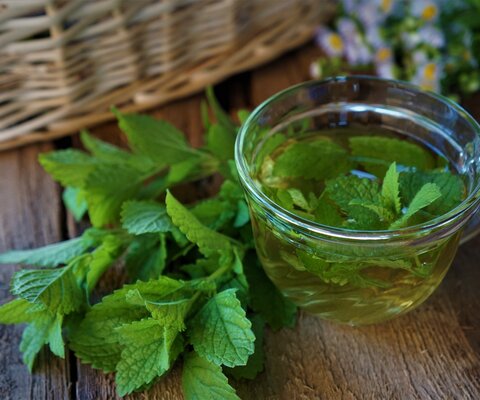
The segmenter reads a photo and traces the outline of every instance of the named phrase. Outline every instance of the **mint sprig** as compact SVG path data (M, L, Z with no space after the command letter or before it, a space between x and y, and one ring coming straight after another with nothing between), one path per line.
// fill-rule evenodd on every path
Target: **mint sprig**
M179 357L184 359L182 384L186 399L238 399L222 370L240 378L254 378L263 368L263 320L276 329L293 322L296 309L262 274L254 252L248 211L233 163L233 146L238 127L221 108L210 89L207 94L214 121L202 107L207 138L205 148L192 148L181 132L171 124L144 115L124 114L114 108L120 127L126 135L130 150L124 150L82 132L81 140L88 152L73 149L61 150L41 155L40 162L56 181L65 186L64 199L67 207L78 221L87 212L93 226L78 238L32 250L13 251L0 255L0 263L19 263L32 266L16 273L12 279L11 292L16 298L0 307L0 323L11 324L27 323L20 347L26 364L32 370L37 353L47 344L56 356L65 357L65 347L71 349L80 360L106 372L116 372L117 393L123 395L146 388L168 372ZM173 193L177 185L202 179L219 173L225 178L217 196L191 204L183 204ZM95 289L103 274L118 262L124 263L131 282L93 303L98 294ZM244 119L248 113L242 111L239 115Z

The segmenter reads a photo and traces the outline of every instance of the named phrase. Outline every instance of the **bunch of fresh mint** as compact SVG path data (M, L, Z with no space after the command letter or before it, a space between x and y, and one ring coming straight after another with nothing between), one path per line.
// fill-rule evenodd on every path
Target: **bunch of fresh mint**
M209 121L207 107L202 107L207 145L199 149L190 147L181 132L166 122L142 115L125 115L114 109L121 130L126 134L131 151L125 151L82 132L81 140L89 153L73 149L61 150L41 155L40 162L56 181L65 186L64 202L78 220L87 212L93 227L85 231L81 237L33 250L13 251L0 255L0 263L18 263L34 266L16 272L11 281L11 292L16 298L0 308L0 324L27 324L20 346L24 361L31 371L38 353L46 343L55 355L64 358L66 345L84 362L106 372L115 371L118 394L122 396L137 390L143 390L169 371L176 360L183 359L182 387L186 399L238 399L226 376L253 379L263 368L263 331L266 322L273 329L293 325L297 308L280 294L263 272L255 255L248 211L232 159L237 127L221 109L210 90L207 95L216 123ZM225 178L217 196L185 206L172 193L177 185L199 180L219 173ZM132 282L95 302L95 288L105 271L120 261L124 264ZM242 121L247 114L242 110L238 116Z

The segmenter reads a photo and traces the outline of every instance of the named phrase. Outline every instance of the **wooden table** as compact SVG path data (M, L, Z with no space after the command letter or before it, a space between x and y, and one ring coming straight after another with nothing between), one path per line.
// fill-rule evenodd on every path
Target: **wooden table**
M267 332L266 349L266 371L254 381L235 383L240 398L250 400L277 399L480 399L480 236L460 248L449 273L438 291L420 308L394 321L376 326L353 328L323 321L302 313L295 329L285 329L277 333ZM30 248L65 239L78 233L79 228L66 213L61 201L61 192L37 163L38 153L78 144L78 138L74 137L53 143L33 145L16 150L0 153L0 250ZM0 331L0 399L26 400L63 399L116 399L113 375L105 375L79 363L71 354L64 360L53 357L45 350L40 357L34 374L30 375L22 362L18 348L22 327L1 326ZM307 79L309 62L319 54L311 44L261 68L232 78L215 88L223 105L232 112L241 107L253 107L277 91ZM204 96L200 94L153 111L153 115L167 119L184 131L195 146L202 143L199 105ZM146 395L140 394L128 397L132 399L182 399L178 365L169 376L162 380ZM17 267L12 265L0 268L0 298L9 300L8 283ZM115 124L106 124L93 130L99 137L118 143L123 141ZM104 290L121 284L122 276L114 271L103 280ZM480 97L465 104L480 119Z

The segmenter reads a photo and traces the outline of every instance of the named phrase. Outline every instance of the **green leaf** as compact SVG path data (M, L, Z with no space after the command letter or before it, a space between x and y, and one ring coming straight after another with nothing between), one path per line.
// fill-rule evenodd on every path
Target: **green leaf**
M65 150L59 150L39 155L39 162L43 167L53 178L64 186L71 186L79 188L83 187L85 181L88 176L94 169L97 162L94 158L81 151L73 149L69 149Z
M177 200L174 197L170 192L167 192L166 199L166 206L168 215L170 216L173 222L180 230L191 242L196 244L202 254L207 256L216 252L231 252L232 246L228 237L218 233L200 223L196 217Z
M436 200L441 197L441 192L437 185L433 183L427 183L419 190L413 199L410 203L407 210L404 215L390 226L390 229L395 229L403 227L407 225L409 219L415 214L422 209L423 209L431 204Z
M69 186L67 186L63 192L62 197L64 203L66 207L72 214L74 218L77 222L81 220L87 211L88 210L88 206L85 198L85 194L83 190Z
M357 229L382 229L383 225L378 213L362 205L382 206L380 193L380 189L377 182L366 178L360 178L354 175L350 175L339 177L326 182L325 194L345 212L350 220L349 223L350 227Z
M115 377L118 394L124 396L140 388L144 385L149 384L152 380L168 371L178 354L175 348L172 353L172 346L177 336L177 331L160 325L160 323L153 318L149 318L116 328L123 348L120 362L117 365L117 373Z
M18 324L27 322L31 321L34 316L31 312L34 307L34 305L25 300L20 298L11 301L0 306L0 323L5 324Z
M141 155L132 154L116 146L101 140L91 135L85 130L80 133L81 140L86 149L90 151L95 157L104 162L114 164L122 164L126 163L138 170L144 172L151 171L154 167L154 165L150 159L146 157L142 157Z
M184 358L184 362L182 376L182 386L185 400L241 400L235 393L235 390L229 385L227 377L222 372L222 368L206 360L194 353L189 353Z
M327 139L319 139L309 142L296 142L287 147L283 153L276 158L273 170L275 176L287 178L299 178L323 180L335 177L340 174L349 172L352 166L350 162L345 149L331 141Z
M142 387L143 385L148 384L155 378L164 374L169 368L173 361L170 356L170 350L176 336L177 332L161 326L155 319L150 318L124 325L117 329L123 349L121 355L121 359L116 368L116 380L118 395L124 396Z
M121 130L127 135L131 148L137 153L149 157L155 164L157 168L177 163L183 161L187 158L196 157L201 153L189 146L183 134L177 128L165 121L159 120L146 115L132 114L123 114L117 110L113 110L116 116Z
M118 221L121 207L124 202L133 198L139 191L143 177L139 171L126 165L100 164L95 169L88 177L85 186L86 197L89 208L89 215L93 226L100 227Z
M64 315L77 310L83 304L84 298L82 291L78 285L71 268L66 267L55 269L29 270L23 270L16 272L11 282L11 293L32 303L42 304L53 313L59 313Z
M209 86L206 90L206 94L209 106L210 106L218 123L223 127L234 134L236 133L237 128L228 115L223 109L218 102L215 96L213 88Z
M325 190L319 198L317 205L314 211L315 221L328 226L337 227L341 227L345 222L338 209L332 201L328 197Z
M212 124L208 130L206 139L207 145L206 144L207 149L215 155L218 159L222 160L226 160L233 159L234 157L235 132L230 129L226 128L222 125L216 124Z
M372 136L359 136L349 138L350 148L355 159L368 171L380 178L384 176L393 161L402 166L419 168L421 170L431 169L435 166L435 162L431 154L418 145L407 141L391 138Z
M402 198L406 204L411 202L421 187L427 183L435 183L441 192L441 197L440 197L425 209L428 212L433 215L441 215L447 213L462 201L465 195L465 186L460 176L451 173L446 171L418 171L414 172L402 172L400 175L400 190Z
M291 327L295 324L296 316L296 306L282 295L266 275L255 256L249 255L244 263L245 272L250 290L251 308L262 316L272 329L278 330L285 326Z
M85 363L90 363L94 368L101 369L105 372L109 372L114 371L116 366L120 359L122 348L119 342L120 338L116 328L132 322L149 316L149 312L143 306L133 305L127 302L126 297L128 291L134 288L134 285L128 285L123 288L103 298L101 302L93 306L85 316L78 327L74 329L70 338L70 347L81 360Z
M103 240L100 246L96 250L92 252L86 279L87 283L87 290L90 294L98 281L104 273L117 259L122 254L124 247L124 242L117 235L107 235Z
M260 169L266 157L272 154L280 145L286 141L285 135L277 133L268 137L264 142L258 151L258 153L255 158L255 165L256 171Z
M239 366L227 370L229 375L233 376L236 379L254 379L257 375L263 371L265 358L264 347L264 336L265 322L261 316L256 315L250 319L252 323L252 327L255 337L255 348L254 353L250 356L246 365L244 366Z
M23 360L31 373L32 371L34 362L37 355L45 344L50 343L50 348L57 356L64 357L64 352L63 341L61 338L61 331L62 317L45 312L39 312L23 332L22 339L20 345L20 350L23 355Z
M399 193L399 174L397 171L396 164L395 162L390 165L385 176L382 186L382 195L383 201L386 207L392 212L396 214L399 214L401 210L401 203Z
M0 264L25 264L42 267L53 267L67 263L74 258L86 252L92 243L84 238L77 238L61 242L30 250L20 250L7 252L0 255Z
M232 367L246 364L249 356L253 353L255 336L251 330L251 323L246 317L239 301L236 297L234 289L229 289L219 293L210 299L197 314L192 321L189 329L191 341L196 352L201 356L217 365L224 365Z
M166 265L167 249L165 235L158 235L146 234L134 238L129 247L126 257L126 268L130 277L146 281L150 279L157 278L161 275Z
M130 234L138 235L148 233L154 233L167 232L171 230L172 224L170 219L167 214L165 206L159 203L151 201L128 201L123 204L121 213L122 225Z

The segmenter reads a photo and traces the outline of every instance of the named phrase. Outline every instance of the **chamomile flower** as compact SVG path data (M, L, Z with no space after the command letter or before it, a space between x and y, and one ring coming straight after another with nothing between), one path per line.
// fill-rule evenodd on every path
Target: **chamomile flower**
M445 44L445 38L443 33L437 28L431 25L427 25L418 30L418 34L420 41L424 43L428 44L436 48L442 48Z
M375 54L375 62L376 64L380 64L391 63L393 60L393 53L391 48L387 46L383 46L383 47L378 48Z
M344 49L344 42L339 34L331 31L331 30L322 27L317 30L316 35L316 41L320 48L324 51L327 56L334 57L338 57L343 55Z
M435 21L438 17L439 13L439 8L435 1L431 0L413 0L411 5L411 9L412 15L421 19L427 22Z
M376 73L379 77L387 79L394 79L398 78L395 75L395 70L393 62L388 62L390 63L385 63L376 65L375 68Z
M424 89L433 91L438 92L440 91L440 87L441 69L440 65L432 61L429 61L423 65L419 66L414 77L413 76L412 82L418 85Z

